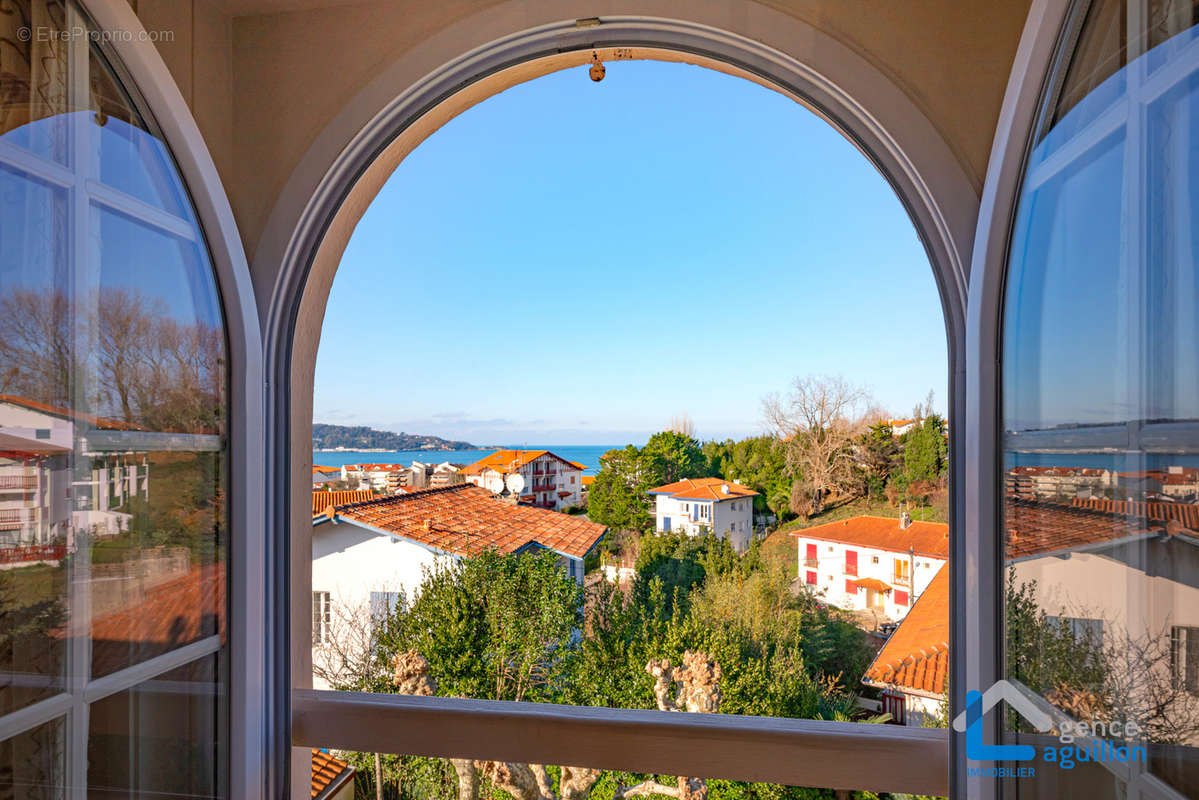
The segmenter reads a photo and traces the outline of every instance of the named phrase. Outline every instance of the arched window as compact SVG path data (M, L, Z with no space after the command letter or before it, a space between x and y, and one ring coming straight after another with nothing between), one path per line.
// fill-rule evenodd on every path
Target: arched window
M1196 796L1199 786L1194 761L1199 734L1199 608L1199 361L1194 357L1199 325L1199 227L1199 9L1193 3L1098 0L1081 9L1066 53L1052 74L1026 166L1010 252L1003 313L1002 377L1002 509L1006 559L1005 674L1053 716L1052 733L1010 712L1004 724L1005 740L1055 749L1111 741L1127 749L1063 769L1050 766L1006 784L1006 796L1058 798L1082 786L1103 787L1101 796ZM1107 723L1097 734L1068 741L1056 733L1079 723Z
M93 795L223 797L228 796L228 673L226 568L229 548L226 449L228 363L225 322L211 261L188 194L168 150L90 21L73 2L18 0L0 14L0 785L13 785L19 798Z

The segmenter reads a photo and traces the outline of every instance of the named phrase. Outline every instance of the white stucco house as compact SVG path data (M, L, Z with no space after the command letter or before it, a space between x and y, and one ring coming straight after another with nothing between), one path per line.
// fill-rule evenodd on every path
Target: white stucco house
M799 578L810 592L841 608L859 611L872 611L882 620L901 621L947 560L949 551L949 531L946 523L914 522L906 514L900 519L870 516L860 516L791 532L797 541Z
M728 538L736 550L743 551L748 545L753 533L753 499L758 493L736 482L718 478L686 479L654 488L648 492L654 498L655 530L662 532L673 531L696 535L710 531L723 538Z
M425 571L440 563L450 564L492 549L502 553L520 553L543 548L556 552L565 572L582 583L584 557L597 545L608 529L583 518L501 499L485 488L463 483L387 496L327 505L325 494L355 495L355 492L313 493L312 592L314 662L320 657L316 650L329 645L338 625L349 619L374 618L393 609L400 600L416 596Z
M136 426L117 420L77 412L21 397L0 393L0 547L9 548L50 545L54 541L69 548L75 531L86 530L95 535L114 535L127 528L130 514L118 510L132 497L149 497L149 455L135 449Z
M945 701L949 663L949 588L949 568L942 565L904 619L882 647L863 678L861 683L881 690L881 711L891 714L891 722L918 727L940 714Z
M463 468L460 472L466 482L486 488L497 494L504 491L509 475L519 474L524 484L517 494L521 502L547 509L558 510L581 504L583 497L583 473L587 466L570 461L547 450L524 450L504 449L495 452Z

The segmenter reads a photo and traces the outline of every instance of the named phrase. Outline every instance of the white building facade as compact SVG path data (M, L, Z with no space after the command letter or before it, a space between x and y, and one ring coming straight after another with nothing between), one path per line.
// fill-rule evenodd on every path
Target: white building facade
M550 510L561 510L583 503L582 479L585 465L570 461L547 450L500 450L460 470L465 482L486 488L497 495L509 488L508 479L511 475L520 475L522 485L517 494L519 501Z
M902 620L948 559L948 526L941 523L913 522L881 517L857 517L793 532L797 545L799 578L807 590L839 608L857 611L872 611L881 618L893 621Z
M747 548L753 533L753 499L758 493L738 483L720 478L687 479L657 487L648 493L654 498L655 530L661 532L682 532L692 536L710 532L727 539L739 553Z

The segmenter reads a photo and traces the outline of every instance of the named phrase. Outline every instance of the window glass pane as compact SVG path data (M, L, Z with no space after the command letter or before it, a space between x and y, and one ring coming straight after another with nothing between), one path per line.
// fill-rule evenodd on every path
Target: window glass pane
M26 2L6 3L0 18L0 70L3 74L3 100L0 104L0 142L24 148L43 158L66 162L69 156L68 113L84 106L68 92L69 43L59 35L67 28L65 3L42 0Z
M150 204L180 216L190 216L190 211L165 146L157 137L146 135L145 127L124 90L96 51L90 51L90 107L93 112L87 129L89 136L87 146L96 158L100 181Z
M90 726L96 758L86 770L87 752L66 752L69 781L92 795L158 792L178 796L224 795L225 731L223 662L226 624L226 339L214 273L182 183L164 146L91 36L55 36L52 30L85 31L89 23L81 8L40 0L15 0L0 13L0 300L0 717L62 692L76 693L70 725ZM93 705L84 703L90 682L162 656L167 660L146 675L179 663L169 654L192 642L213 656ZM52 68L64 83L51 102L40 95L57 87L42 71Z
M59 634L66 619L67 573L63 559L70 523L69 437L54 432L32 409L11 402L17 397L65 398L70 379L65 336L70 321L64 294L28 288L67 273L67 251L61 232L66 224L66 192L34 179L26 173L0 164L0 281L0 419L0 674L0 715L62 691L65 663L65 639Z
M1004 713L1004 743L1033 745L1032 758L1007 765L1035 767L1035 774L1005 780L1007 797L1125 797L1142 772L1188 796L1199 796L1199 697L1190 631L1199 625L1199 306L1196 218L1199 205L1199 88L1193 56L1196 6L1190 3L1104 1L1090 6L1060 90L1052 93L1028 164L1012 244L1004 311L1003 390L1005 579L1006 593L1005 676L1049 717Z
M54 800L65 797L65 721L60 718L34 728L9 739L0 742L0 797L13 800Z
M128 691L116 694L90 705L87 761L88 798L145 798L168 797L214 798L227 797L225 763L217 746L227 713L223 660L215 654L163 674Z

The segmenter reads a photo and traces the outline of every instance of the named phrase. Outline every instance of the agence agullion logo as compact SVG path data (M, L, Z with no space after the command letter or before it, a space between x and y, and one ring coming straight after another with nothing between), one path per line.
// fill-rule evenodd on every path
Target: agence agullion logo
M966 709L952 721L953 730L966 733L966 757L972 761L1029 761L1037 758L1037 748L1030 744L989 745L984 743L982 717L1002 700L1038 733L1048 733L1056 727L1060 744L1042 747L1042 761L1067 769L1073 768L1075 763L1147 761L1146 749L1141 746L1129 746L1128 742L1142 736L1142 728L1134 721L1100 721L1076 722L1065 718L1056 722L1030 698L1030 694L1007 680L999 680L983 693L973 689L966 694ZM1030 777L1035 775L1035 768L1030 766L1013 767L969 767L969 774L989 777ZM1073 746L1076 735L1084 740L1078 746ZM1110 736L1116 739L1099 738Z

